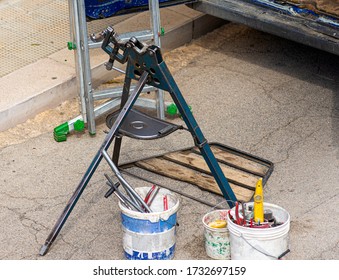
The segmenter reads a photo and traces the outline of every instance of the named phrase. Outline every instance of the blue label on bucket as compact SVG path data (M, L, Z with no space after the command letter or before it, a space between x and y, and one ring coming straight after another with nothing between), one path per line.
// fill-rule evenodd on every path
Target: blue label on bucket
M169 260L173 258L175 249L175 245L170 248L166 250L159 252L141 252L133 251L133 254L130 254L125 251L125 257L129 260Z
M159 233L167 231L174 227L176 224L176 213L170 216L168 220L159 220L158 222L152 223L151 221L132 218L122 213L121 212L122 224L126 229L138 233Z

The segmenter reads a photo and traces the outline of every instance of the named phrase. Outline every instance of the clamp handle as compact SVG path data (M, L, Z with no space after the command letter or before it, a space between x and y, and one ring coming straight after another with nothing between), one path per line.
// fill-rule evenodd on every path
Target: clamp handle
M112 70L114 62L114 59L109 58L111 59L107 60L109 61L105 63L106 70L110 71L111 70Z
M106 64L106 69L110 70L113 68L113 64L116 59L119 63L124 64L127 60L128 55L125 52L127 48L128 43L129 42L125 43L121 40L119 38L118 34L114 31L113 27L109 26L109 27L100 34L102 34L104 38L101 47L110 57L109 61Z

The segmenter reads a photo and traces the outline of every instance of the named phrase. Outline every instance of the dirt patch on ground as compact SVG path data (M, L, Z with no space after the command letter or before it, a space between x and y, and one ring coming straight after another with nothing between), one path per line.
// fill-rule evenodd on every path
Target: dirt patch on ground
M75 117L80 114L79 107L80 109L79 101L77 98L73 98L64 102L57 107L43 112L21 124L4 132L0 132L0 148L24 142L25 141L30 138L36 137L47 132L52 132L55 127L74 118ZM206 54L207 52L217 48L226 40L233 36L238 32L245 27L232 24L228 24L198 39L194 40L190 43L164 54L164 59L172 74L192 63L196 57ZM117 78L113 81L115 84L123 82L123 76ZM112 82L100 86L100 88L107 88L112 87Z

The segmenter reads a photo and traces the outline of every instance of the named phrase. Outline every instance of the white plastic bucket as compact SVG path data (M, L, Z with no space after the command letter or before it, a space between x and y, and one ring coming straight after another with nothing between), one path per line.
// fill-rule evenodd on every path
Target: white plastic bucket
M227 227L223 228L213 228L208 225L215 220L226 220L227 212L229 210L217 210L210 212L205 215L202 220L204 227L204 231L205 249L208 256L214 259L231 259L230 250L230 246L229 231Z
M227 214L227 225L230 233L231 253L231 260L240 260L261 259L265 260L272 259L277 259L279 256L287 251L289 246L289 237L288 235L290 227L290 216L288 212L282 208L274 204L264 203L264 209L268 209L271 210L277 222L282 224L275 227L267 228L253 228L240 226L233 222ZM252 203L248 203L245 205L253 205L253 201ZM234 207L232 211L234 217Z
M123 234L123 247L126 258L136 260L165 260L172 259L174 255L176 238L176 223L177 213L179 206L179 201L178 197L168 190L161 188L154 199L150 208L154 212L148 213L142 213L128 209L120 203L121 214ZM143 198L145 197L150 188L148 187L134 189ZM168 210L163 211L163 198L166 194L168 198Z

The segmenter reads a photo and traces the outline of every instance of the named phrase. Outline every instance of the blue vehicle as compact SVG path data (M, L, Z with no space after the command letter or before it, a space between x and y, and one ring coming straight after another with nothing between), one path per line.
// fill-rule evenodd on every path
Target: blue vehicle
M86 14L89 19L98 19L107 18L116 15L142 11L148 9L148 0L85 0ZM159 0L159 6L162 7L190 2L193 1L181 0Z
M244 24L256 29L307 45L338 55L339 55L339 7L338 0L199 0L191 6L196 10L231 21Z
M244 24L256 29L282 37L329 52L339 55L339 7L338 0L159 0L160 7L170 6L184 3L195 10L230 21ZM142 11L148 9L148 0L85 0L86 14L89 19L98 19L126 13Z

